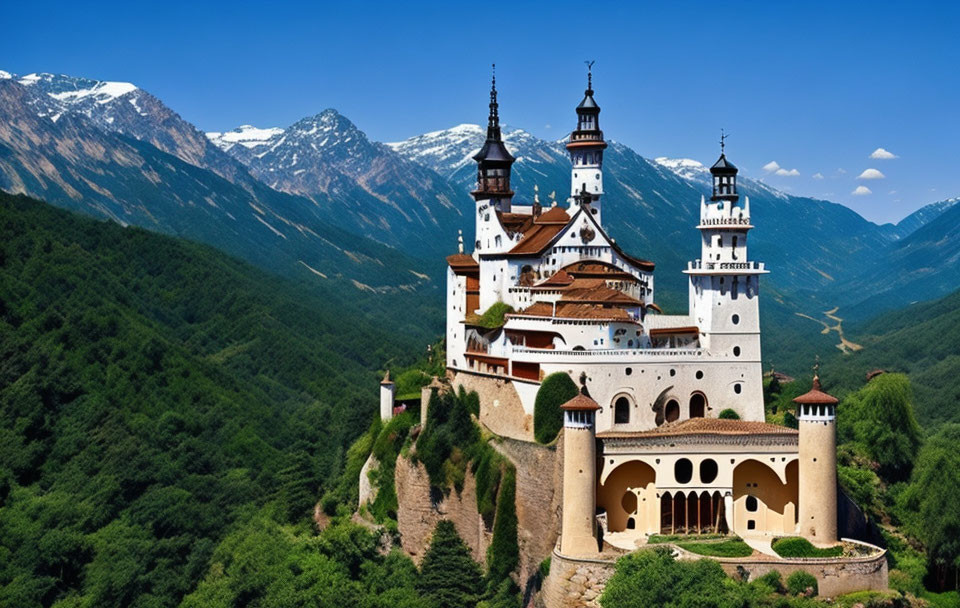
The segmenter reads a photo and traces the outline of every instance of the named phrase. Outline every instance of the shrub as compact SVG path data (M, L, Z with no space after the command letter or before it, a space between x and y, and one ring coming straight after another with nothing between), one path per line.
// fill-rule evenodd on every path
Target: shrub
M505 315L513 312L513 308L502 302L496 302L487 309L476 321L477 324L488 329L493 329L502 327L505 323Z
M718 416L719 419L739 420L740 416L732 409L728 408L721 411Z
M813 558L836 557L842 555L843 551L843 545L837 545L833 547L823 548L814 547L809 541L801 537L788 537L777 539L772 543L772 547L775 552L782 557L789 558Z
M566 372L557 372L546 377L538 390L535 402L534 421L534 427L535 437L538 442L544 444L549 443L555 439L563 424L563 415L560 406L576 396L579 392L576 385Z
M776 570L772 570L758 578L755 582L770 588L774 593L781 593L785 590L783 584L780 572Z
M608 582L599 603L605 608L647 608L655 606L718 606L737 605L737 591L727 584L728 580L718 562L712 560L680 561L674 559L669 548L658 548L637 551L618 560L615 573Z
M786 585L788 592L795 595L805 594L809 588L813 591L810 595L817 595L818 591L818 586L816 578L812 575L804 571L796 571L787 578Z

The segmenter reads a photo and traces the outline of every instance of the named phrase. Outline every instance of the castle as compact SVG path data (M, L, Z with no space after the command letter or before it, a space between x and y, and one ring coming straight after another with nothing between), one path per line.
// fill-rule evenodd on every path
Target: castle
M654 263L626 253L608 234L604 226L603 154L607 146L599 122L600 111L588 72L588 85L576 110L577 124L566 145L572 164L568 205L517 204L510 183L513 158L502 139L495 77L491 87L486 142L473 158L477 163L475 242L467 254L461 236L458 253L448 257L446 347L448 378L452 385L480 393L480 421L497 435L533 442L534 403L542 381L552 373L567 373L580 387L580 394L563 406L562 515L556 557L589 560L602 555L606 546L632 551L653 534L733 533L749 541L800 535L820 547L838 543L835 417L837 400L824 392L815 376L813 390L798 398L798 430L765 423L760 346L759 280L769 270L749 257L750 201L737 191L737 167L727 159L722 140L719 160L711 167L712 195L699 200L700 258L687 263L688 313L667 315L654 302ZM381 415L390 417L393 403L392 384L382 385ZM862 588L857 580L843 588Z

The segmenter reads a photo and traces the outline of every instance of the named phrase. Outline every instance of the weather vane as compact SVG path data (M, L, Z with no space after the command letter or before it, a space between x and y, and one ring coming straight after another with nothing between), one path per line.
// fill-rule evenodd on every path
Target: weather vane
M592 67L596 60L585 60L584 62L588 68L588 88L592 88Z
M725 139L730 135L726 134L725 135L724 129L721 129L721 141L720 139L721 147L721 154L725 153L724 152L725 146Z

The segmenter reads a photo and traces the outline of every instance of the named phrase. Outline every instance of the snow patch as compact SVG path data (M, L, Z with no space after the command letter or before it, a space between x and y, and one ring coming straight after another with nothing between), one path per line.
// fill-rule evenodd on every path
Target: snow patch
M249 125L243 125L227 132L209 132L205 134L210 141L222 149L227 150L233 146L238 144L250 149L263 145L284 132L282 128L259 128Z
M73 91L68 91L60 93L49 93L50 97L63 102L75 102L92 97L97 103L102 104L108 103L117 98L137 90L137 87L131 83L123 82L100 81L90 88Z
M8 79L12 79L13 75L10 73L3 70L0 70L0 80Z
M709 172L705 165L695 160L687 158L679 158L657 157L654 162L663 167L671 171L683 179L698 181L702 181Z

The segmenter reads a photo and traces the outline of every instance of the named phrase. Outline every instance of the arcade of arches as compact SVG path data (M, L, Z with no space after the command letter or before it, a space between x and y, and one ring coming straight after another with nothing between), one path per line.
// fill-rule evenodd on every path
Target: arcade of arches
M662 458L646 455L617 464L598 487L597 506L605 536L612 544L623 544L630 549L635 541L649 534L692 534L733 532L741 536L794 534L797 524L798 484L798 461L794 459L780 467L780 475L758 457L732 459L715 456L671 458L665 453ZM785 473L785 484L780 478Z

